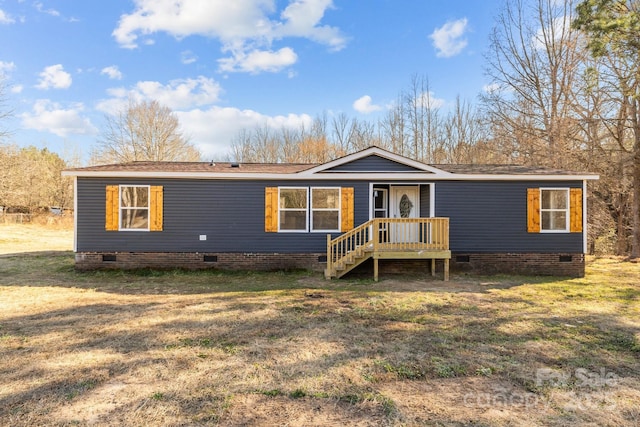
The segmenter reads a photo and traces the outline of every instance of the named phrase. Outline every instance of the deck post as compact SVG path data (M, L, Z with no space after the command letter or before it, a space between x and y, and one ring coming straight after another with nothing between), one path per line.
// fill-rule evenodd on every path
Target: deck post
M436 270L436 260L437 259L433 258L431 260L431 276L435 276Z
M374 264L374 281L378 282L379 270L379 262L378 258L374 252L373 262Z
M450 259L446 258L444 260L444 281L449 281L449 260Z
M332 259L331 242L331 234L327 234L327 265L326 269L325 278L331 279L330 278L332 277L333 273Z

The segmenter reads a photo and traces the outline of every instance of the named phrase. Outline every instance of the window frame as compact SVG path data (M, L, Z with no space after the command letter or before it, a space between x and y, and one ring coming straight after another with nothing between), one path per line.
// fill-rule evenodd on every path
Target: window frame
M539 188L540 192L539 210L540 220L540 233L569 233L570 231L571 200L570 195L570 188L566 187L549 187L545 188ZM543 191L563 191L565 195L565 209L553 208L543 208ZM565 215L565 224L563 229L547 229L543 228L543 212L562 212L564 211Z
M277 210L278 232L281 233L305 233L309 232L310 221L309 216L309 207L310 203L309 198L310 190L309 192L309 187L278 186ZM282 190L305 190L306 194L305 201L306 199L306 209L294 208L284 208L280 207L280 199ZM291 211L295 212L304 211L305 213L305 229L281 229L281 211Z
M374 187L373 189L374 195L374 199L372 204L373 210L372 214L372 218L389 218L389 198L388 194L389 190L386 188L378 188ZM380 196L384 206L383 208L376 208L375 203L375 198ZM381 217L376 216L376 212L384 212L385 215ZM374 193L379 192L378 196Z
M315 233L340 232L342 219L342 187L309 187L309 198L308 207L309 211L308 215L309 231ZM313 194L314 190L334 190L338 192L337 197L338 203L337 208L313 208ZM314 211L323 212L332 212L337 211L337 229L314 229L313 218Z
M118 187L118 231L123 231L127 232L131 231L136 232L149 232L151 224L151 185L142 185L120 184ZM127 207L123 206L123 202L122 191L123 188L128 188L131 187L146 188L147 192L147 207ZM122 228L122 216L126 210L147 210L147 228Z

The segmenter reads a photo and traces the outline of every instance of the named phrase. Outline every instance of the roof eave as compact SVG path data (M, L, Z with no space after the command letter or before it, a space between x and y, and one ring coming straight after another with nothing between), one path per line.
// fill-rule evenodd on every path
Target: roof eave
M453 180L458 181L554 181L595 180L599 179L599 175L589 174L565 175L555 174L551 175L521 174L463 174L422 172L370 173L357 173L349 172L325 174L314 174L308 175L305 171L294 173L239 173L187 172L115 171L89 171L67 170L62 172L62 176L89 178L180 179L249 180L322 180L329 181L360 180L375 181L382 180L433 181Z

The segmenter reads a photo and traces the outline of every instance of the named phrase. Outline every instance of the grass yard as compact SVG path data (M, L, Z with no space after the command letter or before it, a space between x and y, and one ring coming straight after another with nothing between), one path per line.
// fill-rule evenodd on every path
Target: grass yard
M121 425L144 426L212 425L487 426L601 426L640 425L640 265L613 259L590 259L587 277L580 279L508 276L485 277L453 274L448 284L427 276L384 276L379 283L360 279L325 281L320 274L303 272L283 273L157 272L74 272L68 230L51 231L55 243L47 244L44 229L0 226L0 425L17 426Z

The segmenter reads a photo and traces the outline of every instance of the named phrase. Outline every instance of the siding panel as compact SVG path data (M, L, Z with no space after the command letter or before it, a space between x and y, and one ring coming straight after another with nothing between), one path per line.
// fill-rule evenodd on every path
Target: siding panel
M369 183L362 181L295 181L236 181L149 179L112 179L78 178L77 239L79 252L212 252L297 253L323 253L326 249L326 233L265 233L265 188L281 186L354 187L354 226L361 224L369 219ZM527 233L527 187L564 187L581 188L582 182L493 182L464 182L440 181L435 184L435 216L450 217L450 245L453 252L493 253L582 253L583 233ZM105 227L105 187L118 184L163 185L164 211L162 232L106 232ZM429 211L429 187L422 184L420 209L423 216L427 216ZM208 240L200 241L199 235L206 235Z
M583 253L583 240L582 233L527 233L527 188L538 187L569 187L578 188L582 186L581 181L567 182L437 182L436 187L436 216L450 217L450 247L453 252L504 253L522 253L527 252L556 253L560 252Z
M102 251L121 252L139 251L154 252L208 252L305 253L324 252L326 248L326 233L265 233L265 188L281 186L310 186L309 182L245 181L232 182L228 181L151 179L147 180L131 179L100 179L78 178L77 237L79 252L98 252ZM105 232L105 186L117 184L162 185L163 189L164 206L163 231L154 233L130 231L124 232ZM360 182L344 183L313 181L312 186L338 187L345 186L354 187L354 220L356 225L368 220L368 183ZM199 239L199 235L207 235L205 242Z
M417 172L428 173L404 164L399 163L376 155L372 155L341 165L328 169L328 171L343 172Z

